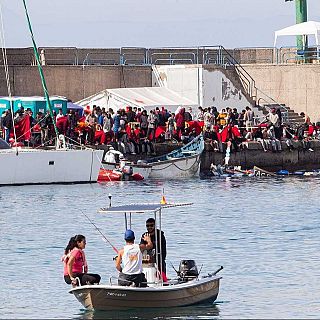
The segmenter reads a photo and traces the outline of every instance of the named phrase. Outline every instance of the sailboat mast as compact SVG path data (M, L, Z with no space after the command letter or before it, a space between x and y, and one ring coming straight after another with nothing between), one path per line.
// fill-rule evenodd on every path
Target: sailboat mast
M45 96L47 108L48 108L53 121L54 129L56 134L57 140L59 133L56 124L56 122L53 114L52 107L49 96L46 82L44 76L42 67L40 62L40 58L34 36L29 16L28 11L25 0L22 0L23 2L24 7L29 29L30 32L33 45L34 54L37 62L38 70L40 75L41 81Z

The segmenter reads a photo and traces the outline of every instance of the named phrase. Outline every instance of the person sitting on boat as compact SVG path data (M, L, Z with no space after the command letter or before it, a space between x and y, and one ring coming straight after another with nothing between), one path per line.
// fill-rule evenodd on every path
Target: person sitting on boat
M125 231L124 237L126 244L123 248L119 250L118 255L115 262L117 270L120 272L118 280L118 284L121 286L147 287L147 281L143 272L142 265L142 251L152 249L152 244L151 239L149 234L145 234L144 239L145 244L134 244L135 237L134 232L129 229ZM123 266L121 266L121 261Z
M147 250L147 252L144 252L144 256L149 258L148 262L157 263L159 264L158 268L161 274L166 274L166 261L165 263L167 251L166 248L166 239L163 231L162 230L160 234L160 230L155 228L155 220L154 218L151 218L147 219L146 224L147 232L143 233L142 237L141 238L140 244L144 244L146 243L144 239L145 235L149 234L152 242L153 248L155 250ZM156 252L158 253L158 260L156 257L155 251ZM156 229L157 231L157 243L156 240Z
M76 247L75 236L74 236L72 237L71 237L65 249L64 254L61 258L62 263L63 261L64 271L64 279L67 284L71 284L71 280L68 271L68 263L72 250Z
M76 235L74 240L75 242L75 248L71 251L69 259L67 264L68 274L65 278L65 280L68 284L69 282L73 285L77 285L77 281L76 278L79 278L81 285L92 284L98 284L101 278L100 275L88 273L88 266L86 260L84 251L86 244L86 240L85 236L81 235Z

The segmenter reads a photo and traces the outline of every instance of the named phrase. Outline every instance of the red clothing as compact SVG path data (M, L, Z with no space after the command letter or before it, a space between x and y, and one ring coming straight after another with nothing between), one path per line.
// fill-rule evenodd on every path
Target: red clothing
M199 122L201 121L188 121L187 123L190 130L191 132L193 128L194 129L196 130L196 135L198 135L203 131L203 127L204 123L203 121Z
M240 131L239 131L238 127L233 127L231 128L232 134L234 137L240 137L241 135Z
M94 139L95 141L100 140L100 144L104 144L106 139L106 136L103 130L98 130L96 131L95 132L95 137Z
M166 132L166 127L164 126L159 126L156 128L155 135L155 139L157 139L161 134Z
M59 117L56 122L56 126L60 134L61 133L65 135L66 134L69 123L68 118L67 116L62 116L64 117Z
M175 117L176 125L179 128L184 128L185 126L184 114L185 110L184 108L181 108L178 113Z
M314 127L311 125L309 125L308 130L308 135L311 136L313 135Z
M75 273L86 273L88 270L88 268L84 252L80 249L76 248L71 252L70 256L73 256L75 259L72 268L72 272Z
M23 116L19 122L15 124L15 127L17 139L18 141L29 140L30 140L31 136L30 127L30 116L26 114L26 115ZM13 129L12 132L13 134Z

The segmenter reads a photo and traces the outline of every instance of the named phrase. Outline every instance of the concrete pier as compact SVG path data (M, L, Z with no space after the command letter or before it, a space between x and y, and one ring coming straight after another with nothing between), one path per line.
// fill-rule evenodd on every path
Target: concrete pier
M311 170L320 168L320 141L314 140L310 142L313 151L303 150L301 142L297 141L293 142L294 150L290 152L285 142L282 142L282 147L283 151L274 153L273 151L264 152L259 142L251 141L246 144L245 149L237 152L232 152L229 163L230 166L240 166L244 169L252 169L255 165L268 171L274 172L281 169L285 169L291 172L297 170ZM213 150L209 143L205 143L205 149L201 157L200 172L204 173L209 171L211 164L224 164L225 153L217 152ZM157 155L162 155L170 152L182 146L182 143L158 143L154 144L155 151ZM129 161L135 161L142 159L146 159L148 156L144 154L136 155L127 154L126 157ZM108 146L99 146L99 148L107 150Z
M240 166L244 169L252 169L255 165L269 171L276 171L281 169L285 169L289 171L301 170L306 169L306 170L319 169L320 167L320 141L314 140L311 144L312 151L302 149L301 142L293 142L293 143L295 149L291 152L283 141L282 146L283 151L274 153L273 151L264 152L259 142L248 142L246 148L238 152L231 153L229 164L231 166ZM214 152L209 144L206 144L205 150L202 156L200 171L202 172L209 171L211 163L216 164L223 164L225 155L224 153Z

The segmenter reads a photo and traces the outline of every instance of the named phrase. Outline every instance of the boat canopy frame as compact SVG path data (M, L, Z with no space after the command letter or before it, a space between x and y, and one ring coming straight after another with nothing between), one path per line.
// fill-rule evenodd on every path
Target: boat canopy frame
M117 213L124 214L125 226L125 230L131 229L132 223L132 214L136 214L153 213L154 218L155 222L155 248L156 265L159 271L162 270L162 243L161 239L158 243L158 234L157 230L158 230L161 238L162 225L162 209L192 205L194 203L168 203L164 204L158 203L141 203L139 204L133 204L114 206L110 205L109 207L101 208L97 211L100 213ZM161 287L163 284L163 280L160 276L160 281ZM159 242L160 247L156 246ZM129 223L128 220L128 214L129 216ZM161 270L160 267L160 262L161 264Z

